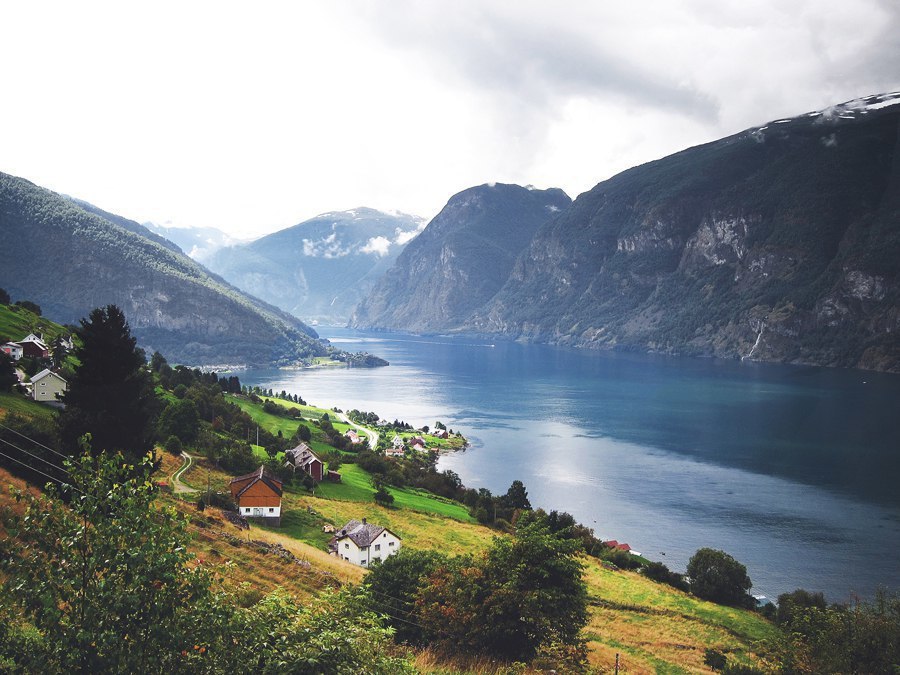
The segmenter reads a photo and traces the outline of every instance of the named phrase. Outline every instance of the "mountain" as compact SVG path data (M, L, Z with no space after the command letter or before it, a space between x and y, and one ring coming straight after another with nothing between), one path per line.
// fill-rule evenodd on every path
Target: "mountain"
M179 253L183 253L183 249L176 243L165 237L163 233L157 232L152 230L148 227L126 218L106 211L86 201L65 195L68 199L83 209L117 225L129 231L151 240L172 251Z
M577 198L572 207L542 227L516 262L502 289L466 321L467 330L582 347L632 349L658 352L900 371L900 140L900 93L870 96L790 119L783 119L628 170L600 184ZM400 328L417 329L422 324L408 319Z
M32 300L41 306L44 314L61 323L75 323L94 308L113 303L122 308L140 345L149 351L160 350L170 361L191 364L272 365L328 354L329 349L312 329L288 314L244 294L175 249L142 235L143 226L73 201L20 178L0 173L0 233L3 239L3 263L0 269L0 285L16 298Z
M455 329L499 291L508 277L518 255L531 241L534 234L543 223L570 205L571 199L560 189L537 190L509 184L490 184L470 188L453 196L444 208L406 248L353 314L351 325L359 327L427 332Z
M359 208L350 211L326 213L291 227L263 237L250 243L219 249L208 261L209 267L240 288L271 303L296 316L325 323L345 323L354 307L395 260L408 240L415 236L421 228L422 219L404 214L393 215L368 208Z
M214 227L185 227L169 224L160 224L152 222L146 222L142 226L157 236L175 244L179 250L205 266L214 253L224 247L245 243Z

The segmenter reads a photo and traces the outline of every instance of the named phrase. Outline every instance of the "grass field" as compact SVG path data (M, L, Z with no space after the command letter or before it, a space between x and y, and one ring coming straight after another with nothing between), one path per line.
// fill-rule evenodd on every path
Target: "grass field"
M56 413L55 409L43 404L34 401L18 393L0 392L0 413L4 414L7 412L17 413L29 417L41 417L50 418Z
M165 492L163 502L173 504L193 520L191 550L205 562L222 570L223 584L250 594L260 594L281 587L301 597L308 597L331 585L360 582L366 570L328 555L325 548L331 535L322 531L323 525L341 526L349 520L367 518L370 522L385 526L401 537L403 546L419 550L433 550L452 555L475 554L486 549L495 537L506 536L475 523L462 505L417 490L389 489L396 499L391 509L374 504L370 474L354 464L343 464L340 469L342 483L321 483L312 494L299 487L286 485L282 500L283 515L280 529L252 524L250 531L242 531L222 519L221 513L212 507L201 513L196 507L197 493L182 500ZM635 573L604 568L596 559L584 557L584 577L590 600L589 621L585 631L591 665L599 672L612 672L618 654L621 673L712 673L704 663L704 651L710 647L727 654L730 662L760 665L757 645L778 635L778 629L755 613L709 603ZM227 491L231 476L198 454L194 465L183 480L196 488ZM44 416L53 415L52 410L18 395L0 394L0 415L7 411ZM304 562L303 566L262 552L251 540L280 544ZM0 468L0 508L14 508L5 485L22 484ZM181 464L180 458L161 452L161 476L170 476ZM263 425L283 419L263 413L259 407L244 401L248 413ZM430 672L458 672L440 662ZM316 417L327 411L308 406ZM254 451L266 458L264 450L255 446Z

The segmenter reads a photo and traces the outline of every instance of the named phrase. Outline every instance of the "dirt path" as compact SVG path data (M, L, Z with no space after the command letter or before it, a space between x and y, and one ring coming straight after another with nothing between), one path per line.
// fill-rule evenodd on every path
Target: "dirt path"
M186 494L199 492L199 490L190 487L181 482L181 477L193 466L193 457L186 452L182 451L181 455L184 460L183 464L171 477L171 483L174 494Z

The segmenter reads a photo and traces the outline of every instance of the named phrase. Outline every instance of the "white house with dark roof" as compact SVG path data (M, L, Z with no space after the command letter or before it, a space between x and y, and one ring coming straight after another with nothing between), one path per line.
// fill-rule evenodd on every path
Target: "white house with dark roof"
M384 527L368 523L364 517L361 522L355 519L351 520L336 532L329 544L329 552L345 560L361 566L368 566L378 560L382 560L399 551L401 544L400 537Z
M65 393L67 389L67 381L60 375L48 369L44 369L31 378L32 388L32 398L36 401L51 402L55 402L59 401L59 396Z

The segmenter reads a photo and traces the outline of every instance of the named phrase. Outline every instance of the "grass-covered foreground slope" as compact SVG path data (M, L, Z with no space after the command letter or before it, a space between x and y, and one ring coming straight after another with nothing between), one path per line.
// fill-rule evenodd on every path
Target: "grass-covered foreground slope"
M396 500L390 509L374 503L371 477L360 466L345 462L341 467L342 483L319 485L313 493L299 485L287 483L283 499L284 514L281 528L253 526L243 531L227 520L219 508L198 509L195 502L207 491L226 491L231 474L217 467L215 463L189 447L196 461L181 480L197 492L179 495L171 493L171 477L182 464L181 458L162 451L157 479L165 484L156 507L171 505L190 517L190 550L201 565L214 567L238 602L251 604L267 593L280 588L305 602L329 588L359 584L367 571L328 555L324 549L330 535L322 530L325 525L339 526L354 517L385 525L401 537L405 548L457 555L476 555L490 547L494 538L510 536L474 523L463 505L419 491L390 489ZM662 672L675 673L710 672L703 660L708 647L727 654L731 663L759 663L758 642L774 636L777 629L755 613L710 604L634 573L610 569L594 558L582 557L589 598L589 621L585 630L590 665L597 672L611 672L617 653L622 673ZM425 651L417 659L422 672L495 672L497 665L483 659L474 664ZM48 419L54 413L43 407L22 406L13 394L0 397L0 417L12 412ZM23 485L20 479L0 471L0 509L20 509L10 498L6 485ZM261 406L254 416L261 424L276 423L261 416ZM309 406L310 415L322 411ZM245 411L260 404L247 403Z

